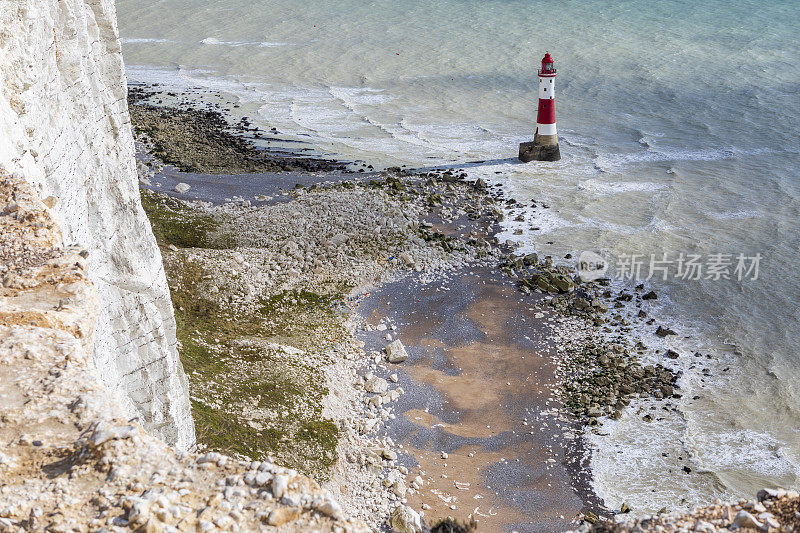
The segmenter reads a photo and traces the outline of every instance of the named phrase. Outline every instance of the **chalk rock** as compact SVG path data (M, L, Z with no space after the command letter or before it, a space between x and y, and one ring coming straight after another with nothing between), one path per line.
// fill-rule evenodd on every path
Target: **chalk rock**
M296 520L300 515L300 511L295 508L282 507L271 511L266 522L271 526L277 527Z
M377 394L382 394L388 391L388 385L387 381L382 378L374 376L366 382L365 387L365 391Z
M391 516L390 523L393 530L399 533L420 533L423 531L421 523L421 517L416 511L405 505L401 505L395 509Z
M388 357L388 361L391 363L400 363L408 359L408 354L402 342L398 339L387 345L386 349Z
M97 427L89 439L88 443L95 448L110 440L131 438L135 434L136 428L133 426L125 426L113 428L110 427L106 424L101 423Z
M339 519L343 517L343 513L340 505L335 501L331 499L325 499L314 508L320 513L332 518Z
M741 528L747 528L758 529L762 528L762 524L751 514L746 511L740 510L734 518L733 523L737 526Z
M287 488L289 479L287 475L280 474L273 477L272 488L272 492L276 499L280 499L285 493Z
M403 479L398 479L392 486L393 492L399 497L404 497L406 493L407 488Z
M397 459L397 455L395 452L388 448L383 448L385 449L381 450L381 455L387 460L395 460Z
M412 257L411 256L408 252L402 252L399 256L402 261L404 262L407 267L413 267L415 263Z
M107 386L121 397L127 418L138 417L143 427L179 449L188 449L196 442L186 380L177 355L173 308L161 257L151 227L141 206L133 136L126 98L125 73L116 29L117 23L113 3L78 0L32 1L3 3L3 82L5 107L0 112L1 166L19 176L41 192L42 197L58 198L58 203L48 202L67 243L80 243L92 254L92 268L87 271L100 298L91 363ZM0 210L10 211L13 206L0 205ZM19 101L7 104L11 95Z

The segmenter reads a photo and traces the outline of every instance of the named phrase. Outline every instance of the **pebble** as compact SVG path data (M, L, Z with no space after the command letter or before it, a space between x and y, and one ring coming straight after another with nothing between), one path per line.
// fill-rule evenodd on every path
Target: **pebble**
M288 485L289 477L285 475L279 474L273 478L272 483L272 493L276 499L281 499L285 493Z

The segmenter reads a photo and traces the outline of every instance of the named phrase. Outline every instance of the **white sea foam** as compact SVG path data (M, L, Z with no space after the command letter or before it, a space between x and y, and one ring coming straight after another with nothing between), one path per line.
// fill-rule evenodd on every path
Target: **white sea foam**
M173 42L168 39L154 38L123 38L119 40L123 44L132 44L155 43L166 43Z
M252 46L265 48L287 46L291 43L281 42L248 41L224 41L213 37L209 37L199 41L205 45L211 45L232 47L236 48L237 47Z
M713 213L709 213L708 216L715 219L722 220L734 220L738 219L761 218L766 214L758 212L754 210L744 210L742 211L734 211Z
M666 185L650 182L630 182L602 181L595 179L583 181L576 186L578 190L590 192L600 196L607 196L632 192L653 192L666 189Z

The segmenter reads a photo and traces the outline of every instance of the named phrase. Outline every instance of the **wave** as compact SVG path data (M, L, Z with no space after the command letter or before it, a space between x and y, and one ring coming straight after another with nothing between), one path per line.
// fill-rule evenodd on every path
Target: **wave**
M646 152L624 153L611 154L607 153L598 155L595 159L595 166L604 172L617 169L632 164L683 161L709 161L731 159L748 155L760 155L777 152L768 148L745 150L737 147L695 150L673 149L652 149L648 141L640 139L640 143L647 147Z
M209 45L236 47L250 46L265 47L274 47L287 46L291 43L277 42L264 42L256 41L258 42L235 41L223 41L213 37L209 37L200 41L202 44Z
M164 43L175 42L170 40L161 38L123 38L119 40L123 44L128 44L151 43Z
M602 196L607 196L632 192L653 192L665 189L668 186L652 182L640 181L618 182L606 182L593 179L582 181L576 186L578 190L592 192Z
M421 131L409 126L404 117L394 123L386 123L373 118L362 108L366 106L378 107L392 99L381 90L369 88L330 87L329 92L332 97L361 120L377 129L384 134L404 144L409 144L439 152L448 152L463 153L463 151L453 146L449 146L434 140L430 137L425 135ZM463 139L463 132L459 132L454 138ZM480 126L476 126L480 130Z
M726 212L716 213L710 213L707 215L711 218L718 220L730 220L739 219L758 218L762 218L766 215L753 210L743 210L741 211Z

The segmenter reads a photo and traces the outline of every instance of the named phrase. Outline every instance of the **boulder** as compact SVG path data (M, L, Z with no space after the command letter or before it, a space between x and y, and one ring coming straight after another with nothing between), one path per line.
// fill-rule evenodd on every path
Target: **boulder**
M594 406L587 408L587 416L594 418L602 416L602 410L598 407Z
M656 331L656 335L663 338L664 337L671 335L676 335L678 334L674 331L668 328L664 328L663 326L658 326L657 330Z
M289 477L285 475L280 474L275 476L272 482L272 493L276 499L280 499L284 494L288 486Z
M406 266L410 268L414 267L415 263L413 259L409 253L407 252L403 252L399 254L400 259L404 262Z
M574 282L567 276L560 274L553 274L551 277L551 284L556 287L559 291L564 292L569 292L573 290L575 286Z
M575 299L574 304L575 308L580 309L585 309L591 306L590 305L590 304L586 299L579 297Z
M365 387L365 391L376 394L382 394L388 391L388 383L385 379L375 376L374 376L366 382Z
M734 517L733 524L740 528L761 529L763 526L754 516L746 511L742 510L737 513L738 514Z
M335 501L331 499L326 499L321 502L314 507L320 513L335 519L339 519L343 518L343 512L340 505Z
M188 192L191 188L189 184L181 182L174 186L173 191L180 194L184 194Z
M283 507L272 510L269 514L267 520L268 525L275 527L278 527L296 520L300 517L300 510L295 508Z
M391 516L390 523L393 530L399 533L419 533L423 532L420 515L416 511L405 505L401 505L395 509Z
M402 342L398 339L387 345L386 350L389 363L400 363L408 359L408 354Z
M535 253L531 253L526 255L525 255L523 259L523 262L525 266L532 266L538 264L538 255Z

